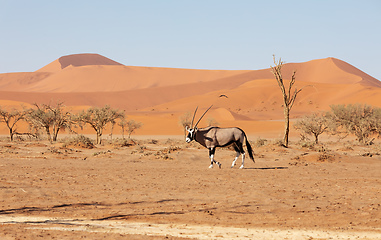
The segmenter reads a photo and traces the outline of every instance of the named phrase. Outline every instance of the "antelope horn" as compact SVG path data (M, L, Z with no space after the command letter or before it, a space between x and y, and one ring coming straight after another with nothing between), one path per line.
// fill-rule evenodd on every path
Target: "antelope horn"
M195 128L196 128L198 124L204 116L209 110L211 108L212 108L213 105L211 105L203 114L197 122L194 127Z
M191 124L190 128L193 128L193 124L195 117L198 107L199 106L197 106L194 113Z

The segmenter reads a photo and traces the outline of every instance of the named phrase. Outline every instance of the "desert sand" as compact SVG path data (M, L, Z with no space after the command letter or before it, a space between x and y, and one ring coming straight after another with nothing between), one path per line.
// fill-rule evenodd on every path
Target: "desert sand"
M2 195L0 202L0 239L79 239L169 239L375 239L381 239L381 208L379 198L381 186L381 175L379 170L381 166L380 146L358 146L352 142L328 142L310 149L294 143L287 150L269 139L262 147L253 142L256 164L247 159L245 169L229 168L235 153L228 149L217 149L216 157L222 164L222 168L208 169L209 163L207 151L194 143L188 144L182 139L159 139L136 140L136 144L124 147L106 143L90 150L74 146L64 146L62 142L51 144L43 141L18 143L0 142L1 166L0 191Z
M107 130L104 134L104 144L91 149L85 149L78 146L65 146L65 141L72 136L61 133L57 144L27 139L9 142L5 135L0 139L0 239L9 239L220 239L381 239L381 210L379 197L381 186L381 155L380 139L371 146L359 146L353 138L343 141L323 136L320 145L301 144L297 131L291 129L291 144L289 148L280 147L276 140L283 136L283 111L280 90L269 69L255 70L201 70L127 66L97 54L77 54L62 57L33 72L0 74L0 106L11 108L60 101L75 112L90 106L103 106L107 104L125 111L127 117L143 123L143 127L133 134L134 142L127 146L121 146L111 140ZM285 63L283 74L287 82L296 69L296 88L303 88L291 112L292 122L308 113L329 110L331 104L363 103L381 107L381 85L379 81L346 62L331 57L302 63ZM221 169L208 169L209 163L207 151L194 143L186 144L179 118L199 106L198 116L211 105L213 106L199 126L205 126L210 117L222 127L238 126L245 130L254 148L256 163L246 160L245 169L229 168L235 153L228 149L217 149L216 158L223 164ZM8 129L0 123L0 134L6 134ZM120 130L114 129L113 141L117 138ZM89 127L81 133L94 134Z

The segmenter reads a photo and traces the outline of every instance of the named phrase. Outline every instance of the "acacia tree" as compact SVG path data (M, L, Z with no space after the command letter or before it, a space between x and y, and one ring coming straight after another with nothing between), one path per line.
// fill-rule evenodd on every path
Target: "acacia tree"
M140 122L136 122L135 120L131 120L129 121L128 121L126 125L127 125L128 138L130 138L132 133L137 129L141 128L143 124Z
M101 108L97 107L92 107L86 110L81 112L78 117L78 121L83 123L85 124L89 124L96 132L97 137L96 141L97 145L101 143L101 138L104 129L108 123L113 123L116 119L124 117L124 113L116 109L113 109L109 106L107 105Z
M281 70L284 62L280 59L277 62L274 55L273 59L275 66L271 66L271 71L274 75L276 79L282 93L283 99L284 114L285 122L285 131L284 135L283 144L286 147L288 147L289 138L290 124L290 112L293 105L298 94L303 89L298 89L296 87L292 93L292 89L295 83L295 77L296 71L293 71L293 73L289 82L289 84L288 88L285 87L285 83L283 79Z
M2 108L0 108L0 122L4 122L9 130L10 137L10 141L13 141L13 138L16 133L17 135L17 124L20 120L24 119L27 112L26 110L18 110L14 108L10 110L9 111Z
M60 130L63 129L71 129L72 121L72 116L70 112L65 110L65 107L62 102L58 102L56 106L49 105L45 105L46 109L51 112L52 116L52 126L53 136L52 140L57 142L57 137Z
M44 104L40 105L34 102L35 109L31 109L27 115L28 121L32 127L36 129L41 128L45 129L49 141L56 141L58 134L61 129L70 128L72 123L72 120L70 112L66 111L63 102L59 102L54 106L50 104Z
M127 125L127 122L125 117L123 117L123 119L122 117L118 123L117 123L119 127L120 125L122 132L121 130L122 134L122 137L124 140L125 136L124 138L124 133L126 129Z
M344 131L348 133L354 134L359 142L363 144L371 144L373 140L369 139L372 137L379 137L381 134L381 109L373 107L368 105L356 104L350 104L346 105L331 105L331 113L328 118L335 124L335 133Z
M52 114L43 104L41 105L40 105L36 103L32 104L34 105L36 109L30 109L30 110L27 117L29 123L31 127L37 130L37 129L42 128L44 129L47 135L48 140L52 142L51 135L51 126L53 122L53 118Z
M318 144L318 137L329 129L329 122L324 113L312 113L311 115L307 115L302 118L295 123L294 126L295 129L300 131L302 135L303 136L305 135L303 134L309 135L313 135L315 139L315 143Z

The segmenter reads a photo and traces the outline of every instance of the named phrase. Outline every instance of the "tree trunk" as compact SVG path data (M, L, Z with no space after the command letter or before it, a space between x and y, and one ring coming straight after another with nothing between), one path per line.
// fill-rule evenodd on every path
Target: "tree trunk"
M10 141L13 141L13 135L14 137L13 129L11 128L9 129L10 135Z
M102 132L103 131L99 130L97 132L97 137L96 142L97 144L101 144L101 140Z
M57 140L57 134L53 134L53 139L52 139L55 143Z
M315 138L315 144L318 144L318 137L319 135L318 134L314 134Z
M285 125L285 129L284 140L283 140L285 148L286 147L288 147L289 139L290 124L289 120L289 116L290 112L288 107L285 105L284 109Z
M49 142L52 142L50 131L49 127L45 127L47 135Z
M53 132L53 141L56 142L57 140L59 129L59 128Z

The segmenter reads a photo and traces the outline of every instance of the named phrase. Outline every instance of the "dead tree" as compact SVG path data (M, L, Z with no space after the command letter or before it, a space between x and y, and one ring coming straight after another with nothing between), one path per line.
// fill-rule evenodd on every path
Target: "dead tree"
M13 140L14 135L18 134L17 131L17 124L19 121L24 119L26 114L27 114L27 111L23 110L19 111L21 110L13 109L9 111L1 108L0 109L0 122L4 122L9 130L10 137L10 141L14 141Z
M293 86L295 83L295 78L296 70L294 70L291 79L289 82L288 90L285 86L285 83L283 79L281 70L282 70L283 63L280 58L278 62L277 62L275 58L273 55L273 59L275 66L271 66L271 71L274 75L281 90L283 98L284 113L285 123L285 131L284 135L283 144L286 147L288 147L289 138L290 124L290 112L293 105L298 94L303 89L299 89L295 88L293 92L292 91Z

